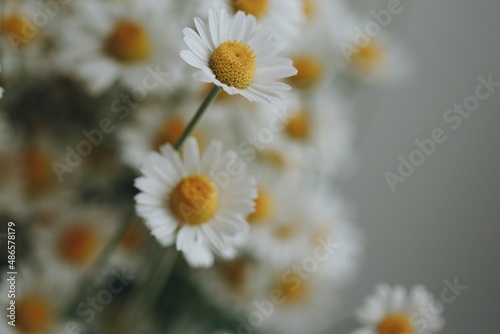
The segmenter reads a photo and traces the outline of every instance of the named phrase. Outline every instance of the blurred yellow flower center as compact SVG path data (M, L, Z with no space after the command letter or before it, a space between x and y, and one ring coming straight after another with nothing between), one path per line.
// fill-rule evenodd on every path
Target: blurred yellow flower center
M237 290L242 287L247 279L248 275L248 269L247 262L242 259L237 259L223 264L222 271L222 275L224 279L231 289Z
M286 282L282 281L275 287L282 292L282 296L285 300L285 304L291 305L295 305L300 304L304 302L308 299L310 292L310 288L306 281L301 279L299 276L291 276L291 274Z
M286 134L293 139L300 140L304 140L308 138L310 133L310 119L307 111L303 110L296 113L287 123L285 129Z
M200 174L194 174L183 178L173 190L170 196L170 207L176 217L184 223L191 225L200 225L211 219L216 213L218 206L218 193L216 188L212 181L207 176Z
M298 234L299 230L296 224L290 223L286 223L288 224L281 224L277 225L274 229L274 233L275 237L279 239L284 240L290 239L294 237Z
M378 43L373 41L365 46L357 46L355 51L352 55L351 64L366 72L371 72L379 66L382 61L384 56L382 46Z
M120 241L120 246L126 251L131 252L135 251L139 249L146 243L147 239L147 232L144 223L137 218L132 224L125 232L122 237Z
M269 5L268 0L232 0L232 5L235 11L241 10L247 14L254 15L258 19L267 12Z
M267 163L279 168L284 168L286 165L286 160L282 153L274 150L263 150L258 152L258 156L261 161L265 163Z
M182 134L186 126L186 123L180 119L176 118L172 118L165 121L162 125L158 134L156 144L154 148L158 148L158 146L168 143L168 144L175 145L178 140Z
M261 187L258 187L257 194L257 198L254 199L255 205L254 212L248 215L247 219L250 224L258 223L270 218L272 214L274 205L273 200L269 192L265 189Z
M149 58L151 52L150 41L146 31L143 27L136 23L129 21L122 21L116 25L113 31L107 38L105 48L108 53L115 58L120 61L128 63L138 62Z
M209 61L209 66L219 81L225 85L241 89L247 88L253 81L256 68L256 59L255 55L248 45L243 44L240 42L235 40L221 43L214 51Z
M377 329L377 334L412 334L413 332L411 322L408 316L404 314L389 314L378 324Z
M312 56L301 56L293 58L293 66L297 69L298 73L294 76L288 78L289 82L296 87L304 89L310 88L317 84L321 79L323 75L323 66L319 60Z
M308 20L312 20L314 16L315 12L315 8L312 0L303 0L302 3L303 10L305 15Z
M17 306L16 321L16 326L24 333L29 333L40 332L48 330L52 322L52 312L50 307L43 299L36 297L31 297L20 300Z
M25 45L36 37L39 31L31 25L27 18L19 14L13 14L3 18L1 26L1 32L6 35L13 39L17 46L21 46Z
M98 237L93 230L85 226L73 226L62 233L59 240L58 249L60 256L65 259L65 260L74 264L83 264L89 261L96 254L98 246Z
M56 180L54 172L51 167L51 160L44 152L34 149L28 149L21 157L21 168L23 175L25 188L29 195L37 195L48 189L49 187L54 185Z

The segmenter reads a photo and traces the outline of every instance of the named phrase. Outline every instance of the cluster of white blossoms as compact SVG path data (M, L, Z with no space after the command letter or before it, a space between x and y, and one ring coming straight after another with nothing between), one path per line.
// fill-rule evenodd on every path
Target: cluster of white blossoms
M71 1L0 0L0 85L7 90L0 102L0 216L15 223L22 248L13 267L19 272L15 327L0 321L1 334L84 333L209 333L219 329L240 333L321 333L338 321L341 291L355 276L362 256L364 236L354 222L351 207L335 186L337 179L348 177L354 163L355 105L351 98L356 89L403 78L405 66L395 40L382 31L378 35L360 38L356 33L365 21L343 0L99 0ZM358 333L417 334L437 331L441 323L440 315L422 332L412 314L433 298L419 286L408 293L382 286L358 315L365 327ZM10 284L2 278L0 307L6 309Z

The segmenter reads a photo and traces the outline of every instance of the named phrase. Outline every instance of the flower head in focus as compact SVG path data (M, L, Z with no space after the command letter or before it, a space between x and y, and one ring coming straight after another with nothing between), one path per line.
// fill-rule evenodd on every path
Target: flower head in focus
M355 331L354 334L426 334L435 333L441 330L444 325L444 321L441 315L443 308L439 303L435 301L431 293L420 285L415 286L408 292L403 286L397 286L393 288L385 284L381 284L376 289L375 294L367 298L364 306L357 311L356 318L365 326ZM430 314L425 310L425 321L419 321L424 319L422 311L430 308L434 311Z
M136 196L137 212L143 218L157 240L165 247L176 243L177 249L183 252L186 259L192 266L207 267L214 263L214 253L227 258L234 257L236 253L234 246L236 241L248 232L249 227L245 218L253 209L256 192L253 178L246 176L244 163L237 160L236 152L232 151L223 152L220 142L211 141L201 158L196 140L190 137L183 147L182 157L168 144L160 148L161 154L150 153L141 169L143 176L136 179L135 186L142 192Z
M198 34L191 28L184 28L184 39L190 50L183 50L180 55L188 64L199 69L195 74L195 78L203 82L210 82L220 87L229 94L239 94L251 101L269 104L274 101L282 99L278 92L291 89L288 85L277 81L296 74L297 70L293 67L291 59L277 57L282 49L282 45L273 39L271 33L261 29L256 30L256 18L252 15L245 15L242 11L238 11L234 16L230 16L224 8L218 11L210 10L208 24L196 17L194 21Z

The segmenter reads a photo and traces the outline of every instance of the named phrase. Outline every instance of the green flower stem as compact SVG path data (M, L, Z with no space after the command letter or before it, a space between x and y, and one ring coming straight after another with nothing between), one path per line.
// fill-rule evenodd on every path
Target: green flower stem
M217 97L221 90L218 86L214 85L203 102L200 106L195 115L190 122L182 134L177 142L174 147L177 150L179 150L198 122L201 117L204 113L213 100Z

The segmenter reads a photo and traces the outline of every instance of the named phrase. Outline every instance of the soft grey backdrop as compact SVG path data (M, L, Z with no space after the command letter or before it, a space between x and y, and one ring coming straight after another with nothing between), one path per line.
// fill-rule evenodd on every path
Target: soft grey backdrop
M438 297L445 287L444 280L458 278L459 283L469 286L453 303L444 305L447 326L443 333L497 333L499 329L500 273L500 175L500 89L489 99L455 131L443 122L443 112L473 93L478 84L477 76L493 74L493 80L500 81L500 0L401 0L407 7L387 28L401 38L414 58L415 71L406 83L381 93L365 93L360 104L363 114L358 150L359 165L352 177L343 184L344 193L357 205L357 221L362 225L367 237L366 255L359 278L344 295L346 315L364 299L379 281L410 286L416 283L424 283ZM415 147L414 140L428 138L435 127L444 128L449 138L403 183L397 184L395 193L391 192L383 175L386 170L396 172L399 154L406 158ZM376 8L385 8L382 3Z

